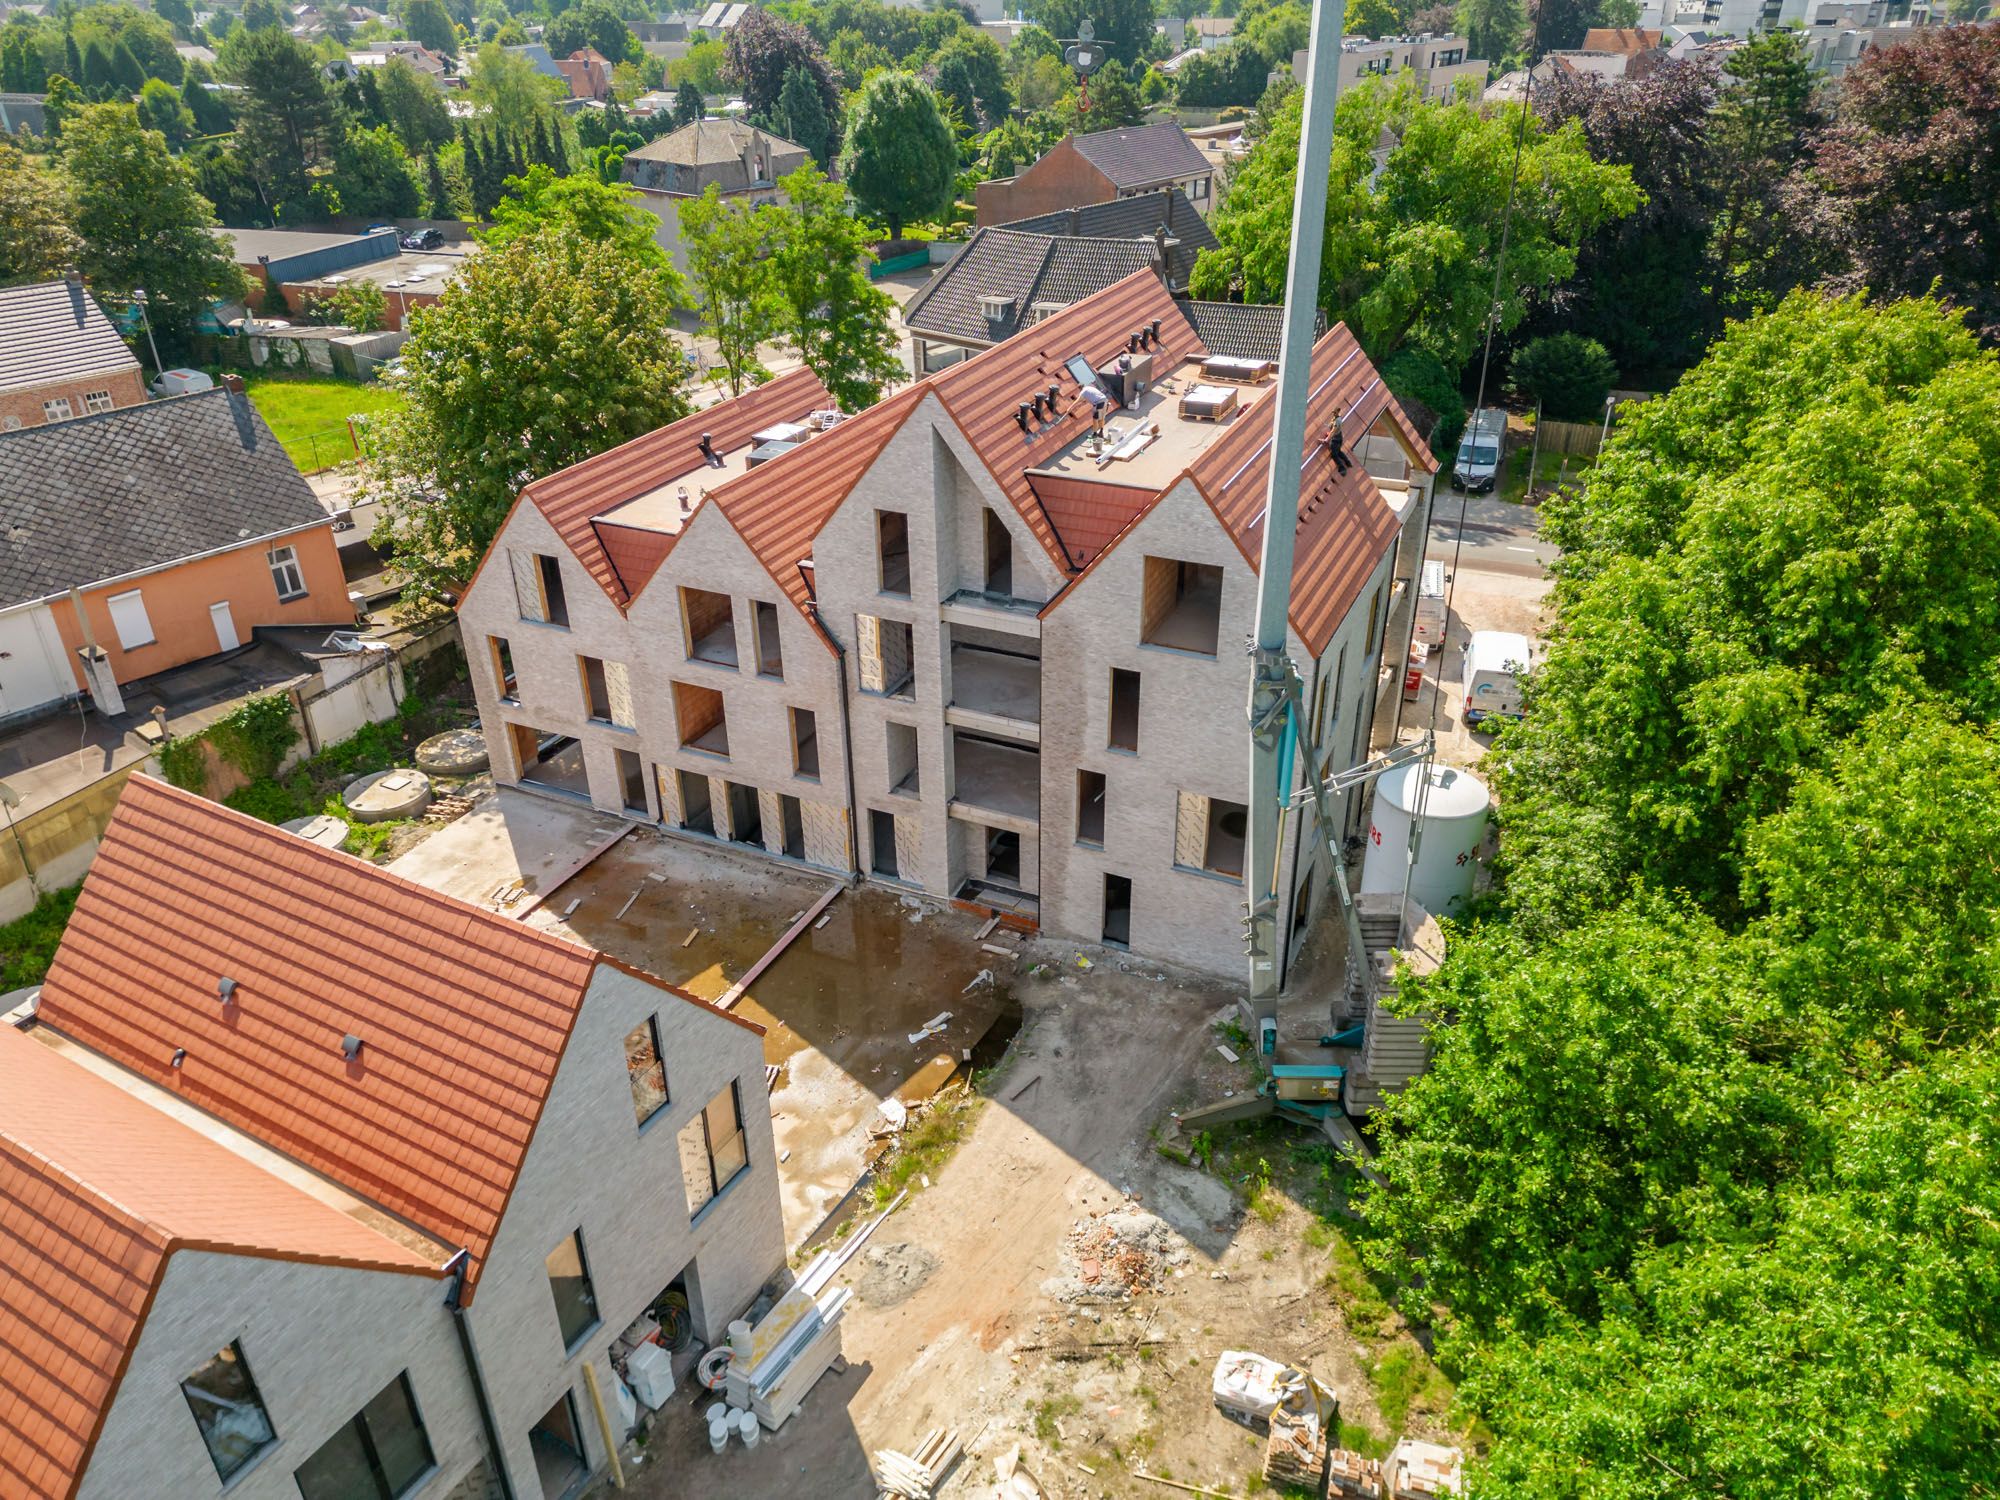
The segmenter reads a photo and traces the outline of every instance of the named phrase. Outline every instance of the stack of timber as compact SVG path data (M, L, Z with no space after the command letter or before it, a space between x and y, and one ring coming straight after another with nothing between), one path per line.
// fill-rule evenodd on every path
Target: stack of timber
M955 1462L963 1447L957 1429L933 1429L925 1438L914 1455L906 1455L895 1450L878 1450L875 1455L875 1470L880 1488L879 1500L930 1500L939 1484Z

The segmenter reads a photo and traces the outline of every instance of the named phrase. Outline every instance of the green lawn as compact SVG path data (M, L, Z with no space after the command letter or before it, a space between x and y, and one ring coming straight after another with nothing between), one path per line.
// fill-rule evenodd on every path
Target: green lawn
M243 372L249 396L300 469L308 473L351 460L354 456L346 422L350 416L400 408L404 396L390 386L324 377L310 377Z

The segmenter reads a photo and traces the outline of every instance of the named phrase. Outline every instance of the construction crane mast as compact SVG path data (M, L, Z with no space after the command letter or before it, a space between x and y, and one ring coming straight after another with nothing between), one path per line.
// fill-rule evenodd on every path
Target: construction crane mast
M1289 610L1309 390L1344 15L1344 0L1314 0L1292 223L1293 232L1287 281L1263 538L1248 714L1251 744L1245 882L1249 1028L1259 1056L1268 1069L1275 1051L1279 994L1281 860L1294 756L1302 745L1297 672L1287 653ZM1352 912L1336 845L1343 906ZM1308 773L1316 786L1323 777L1323 767L1314 763Z

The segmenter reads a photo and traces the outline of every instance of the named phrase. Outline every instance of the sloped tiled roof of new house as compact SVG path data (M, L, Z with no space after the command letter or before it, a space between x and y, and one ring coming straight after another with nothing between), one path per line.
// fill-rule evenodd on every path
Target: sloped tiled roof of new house
M41 992L38 1021L470 1255L469 1298L501 1219L600 955L141 775L125 788ZM758 1028L656 979L661 988L730 1022ZM236 982L228 1005L218 999L223 977ZM353 1060L343 1054L348 1034L362 1042Z
M439 1276L441 1267L168 1115L133 1093L12 1026L0 1025L0 1264L8 1269L0 1279L0 1493L23 1500L65 1500L75 1493L171 1255L189 1250Z
M79 282L55 281L0 289L0 391L67 379L137 370L140 365L105 314Z

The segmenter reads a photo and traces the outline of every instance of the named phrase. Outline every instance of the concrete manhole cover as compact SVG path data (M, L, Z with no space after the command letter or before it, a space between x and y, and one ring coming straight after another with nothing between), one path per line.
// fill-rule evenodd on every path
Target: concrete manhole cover
M287 821L280 826L285 830L296 834L310 842L325 848L338 850L343 847L348 836L348 825L343 819L329 814L318 814Z
M923 1247L906 1242L880 1247L871 1247L864 1255L866 1269L856 1285L856 1295L867 1305L879 1308L894 1307L916 1293L939 1266L938 1256Z
M455 776L470 776L486 769L489 763L486 743L477 728L466 727L447 731L423 741L416 749L415 763L420 770L438 775Z
M430 804L432 796L429 778L422 771L406 768L397 768L364 776L349 784L342 793L343 803L357 822L374 823L415 816Z

